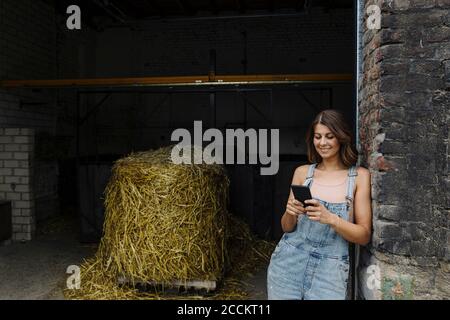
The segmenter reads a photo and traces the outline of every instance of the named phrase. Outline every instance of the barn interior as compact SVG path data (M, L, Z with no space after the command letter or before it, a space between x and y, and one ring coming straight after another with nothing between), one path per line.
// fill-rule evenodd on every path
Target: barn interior
M341 110L356 132L355 74L356 56L354 2L349 0L336 1L326 0L166 0L96 0L70 1L62 0L14 1L2 0L0 10L0 33L5 35L0 41L1 59L0 100L2 136L7 153L6 145L21 141L17 137L32 135L33 153L28 160L33 162L29 180L8 178L9 171L4 159L0 199L6 202L13 219L9 233L14 242L3 249L13 255L21 250L36 250L35 241L46 238L39 250L55 253L52 239L67 246L57 254L78 260L91 253L89 245L98 243L103 234L104 214L104 193L114 162L134 152L156 149L176 143L170 139L174 130L184 127L194 135L194 121L202 121L203 129L216 128L225 134L227 129L279 129L279 171L273 175L261 175L261 164L225 164L230 181L229 212L243 219L259 238L274 242L282 235L280 220L285 208L293 172L297 166L307 163L305 133L310 122L320 110L331 108ZM81 29L67 29L68 7L75 4L81 9ZM30 205L18 201L25 200L16 186L28 188ZM264 291L265 277L263 272L255 280L260 291ZM59 274L57 279L45 281L60 285L66 274ZM14 283L6 278L2 282L11 292ZM40 294L35 288L35 297L56 297L53 293ZM52 227L58 229L62 235L50 237ZM34 218L24 219L27 208ZM17 256L14 261L19 264L24 261Z

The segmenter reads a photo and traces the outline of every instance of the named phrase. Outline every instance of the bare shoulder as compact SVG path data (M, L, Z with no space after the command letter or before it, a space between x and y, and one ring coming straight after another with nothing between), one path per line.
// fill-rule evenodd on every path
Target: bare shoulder
M294 173L293 180L293 184L303 184L306 179L307 174L309 166L310 165L302 165L298 167L297 167Z
M356 183L357 187L360 186L365 186L370 185L370 171L367 169L363 167L359 167L357 168L357 172Z
M357 170L358 176L360 176L366 178L370 177L370 171L367 169L363 167L358 167Z

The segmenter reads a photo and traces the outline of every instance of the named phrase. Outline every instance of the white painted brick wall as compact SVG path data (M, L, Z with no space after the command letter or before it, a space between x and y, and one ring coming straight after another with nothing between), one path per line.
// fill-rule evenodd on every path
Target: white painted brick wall
M28 224L14 223L14 240L29 240L42 211L47 216L56 213L57 194L58 174L57 162L46 163L44 160L38 163L29 155L33 155L35 142L34 135L43 132L69 136L74 134L73 120L76 97L73 90L49 90L35 91L28 89L0 89L0 153L0 199L13 201L13 217L32 217ZM76 78L86 74L82 74L83 70L94 70L80 65L94 54L87 49L80 50L80 46L90 47L94 50L95 46L89 44L95 41L90 30L86 27L80 32L69 32L65 26L65 17L56 16L53 6L44 1L26 0L0 0L0 79L37 79Z
M33 167L32 168L34 136L34 129L6 128L0 128L0 149L4 150L7 149L12 150L7 152L0 152L0 200L7 200L12 202L12 216L13 240L31 240L35 229L34 202L32 183ZM27 151L19 151L21 146L27 146ZM27 161L22 161L22 159L27 159Z

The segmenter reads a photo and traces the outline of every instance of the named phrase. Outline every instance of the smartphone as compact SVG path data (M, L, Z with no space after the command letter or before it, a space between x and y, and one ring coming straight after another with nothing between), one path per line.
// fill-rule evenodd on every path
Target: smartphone
M295 199L301 202L306 208L307 204L303 201L307 200L312 199L312 198L309 187L301 185L291 185L291 188L294 195Z

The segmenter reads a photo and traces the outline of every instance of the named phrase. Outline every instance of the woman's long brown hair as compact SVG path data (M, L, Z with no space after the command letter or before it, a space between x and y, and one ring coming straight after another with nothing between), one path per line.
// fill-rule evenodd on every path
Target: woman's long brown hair
M339 152L341 160L346 167L350 167L356 165L358 157L356 149L354 145L354 140L352 132L343 115L339 111L331 109L324 110L319 113L311 124L306 135L307 152L308 160L312 163L318 163L322 162L322 158L315 148L314 143L314 132L315 126L319 123L328 127L340 143L340 148Z

